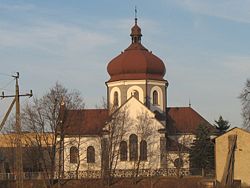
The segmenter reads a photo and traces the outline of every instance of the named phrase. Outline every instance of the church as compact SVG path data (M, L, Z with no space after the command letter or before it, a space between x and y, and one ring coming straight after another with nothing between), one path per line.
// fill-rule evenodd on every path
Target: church
M188 175L189 171L189 148L195 138L194 134L196 129L200 125L213 126L190 106L186 107L167 107L167 91L169 83L164 77L166 73L165 63L145 47L142 45L142 33L135 17L135 21L131 31L131 44L123 51L109 62L107 66L107 71L111 78L105 83L107 88L107 108L103 109L87 109L73 110L69 109L62 103L60 113L60 121L62 125L59 141L63 149L59 154L61 171L70 177L77 173L81 177L89 176L89 171L93 177L100 177L104 170L112 171L114 175L118 177L131 176L131 173L135 171L141 175L149 176L155 173L169 174L170 173L176 173L175 169L182 169L183 175Z

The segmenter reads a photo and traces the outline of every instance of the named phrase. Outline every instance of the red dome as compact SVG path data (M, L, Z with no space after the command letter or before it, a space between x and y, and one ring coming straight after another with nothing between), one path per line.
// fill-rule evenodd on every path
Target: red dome
M142 80L146 79L159 80L164 80L163 78L165 74L165 66L162 60L147 50L141 43L141 30L136 21L131 30L132 44L123 52L112 60L109 63L107 68L108 72L111 77L109 81L128 80Z

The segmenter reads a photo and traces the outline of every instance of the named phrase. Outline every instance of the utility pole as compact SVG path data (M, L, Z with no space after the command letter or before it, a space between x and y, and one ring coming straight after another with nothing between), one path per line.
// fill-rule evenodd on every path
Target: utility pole
M16 137L16 149L15 158L16 176L16 188L23 188L23 170L22 151L22 131L21 127L20 110L20 97L27 96L32 97L32 91L31 89L30 93L24 94L19 95L19 85L18 81L19 77L19 72L17 72L16 75L11 76L16 80L15 91L15 95L4 95L4 92L2 92L2 96L0 96L2 98L14 98L14 99L4 119L5 120L1 125L5 122L7 118L14 103L15 101L16 107L16 123L15 127Z

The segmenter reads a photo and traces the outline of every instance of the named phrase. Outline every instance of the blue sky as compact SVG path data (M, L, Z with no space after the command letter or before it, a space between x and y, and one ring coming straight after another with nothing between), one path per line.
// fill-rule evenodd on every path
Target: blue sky
M230 121L233 126L241 126L241 106L238 97L244 85L246 79L250 77L250 1L246 0L160 0L156 1L134 0L121 1L113 0L100 1L94 0L76 0L72 1L64 0L45 0L41 1L29 0L18 1L0 0L0 87L6 94L14 92L14 83L11 78L2 74L12 74L16 71L20 71L20 83L21 91L25 93L32 89L37 97L41 96L58 81L68 88L80 90L88 108L94 107L101 102L102 97L106 97L106 88L104 83L109 77L106 70L107 63L130 44L130 30L134 22L134 8L136 4L138 11L138 22L142 30L143 37L142 42L145 46L164 61L166 66L166 78L170 84L168 88L168 106L188 106L189 98L193 108L212 123L221 115L226 119ZM1 120L11 100L0 100L0 114ZM23 104L31 99L22 99Z

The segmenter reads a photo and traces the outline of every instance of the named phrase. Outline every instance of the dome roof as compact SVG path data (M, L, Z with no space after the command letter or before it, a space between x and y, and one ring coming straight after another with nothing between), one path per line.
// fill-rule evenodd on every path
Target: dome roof
M135 19L135 25L132 27L131 32L132 44L123 52L119 55L109 62L107 69L110 76L111 77L109 81L128 80L142 80L146 79L159 80L164 80L163 78L165 74L165 66L162 60L147 50L141 43L141 36L142 36L140 27L137 24L137 19Z

